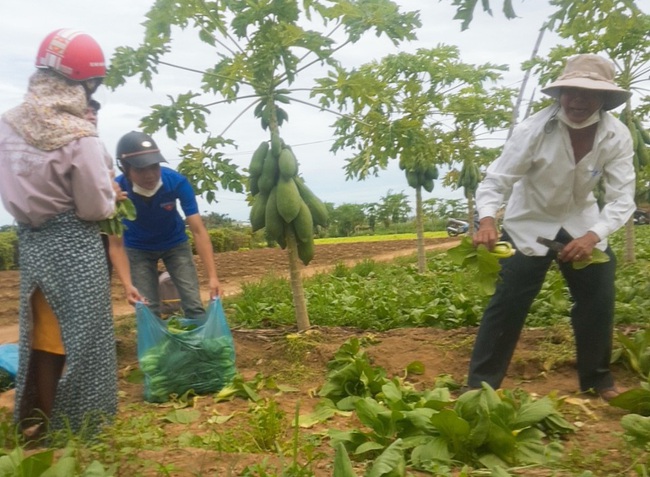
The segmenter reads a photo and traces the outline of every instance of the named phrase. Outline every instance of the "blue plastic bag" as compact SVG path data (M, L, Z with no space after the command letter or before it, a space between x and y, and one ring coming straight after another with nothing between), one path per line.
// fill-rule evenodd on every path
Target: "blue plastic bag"
M190 390L198 394L207 394L217 392L231 382L236 372L234 343L228 326L220 299L210 301L205 318L199 319L182 318L173 323L161 319L151 312L147 306L141 303L136 304L137 336L137 347L139 364L144 376L144 397L147 402L167 402L172 394L180 395ZM175 323L179 328L170 326Z
M4 371L8 377L9 383L2 383L0 389L8 387L13 387L13 383L15 382L15 378L18 371L19 351L18 344L12 344L6 344L0 345L0 370Z

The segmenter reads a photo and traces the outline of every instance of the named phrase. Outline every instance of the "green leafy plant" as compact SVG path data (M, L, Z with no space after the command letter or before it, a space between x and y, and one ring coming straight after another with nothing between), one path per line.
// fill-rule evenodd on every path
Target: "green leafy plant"
M616 349L612 358L614 361L620 359L634 371L640 375L643 379L650 378L650 326L644 330L637 330L631 337L620 331L616 333L617 340L621 347Z
M465 236L457 247L453 247L447 251L452 261L457 265L463 267L471 267L474 271L474 279L485 295L493 295L496 284L501 267L498 260L502 258L508 258L504 255L491 253L485 246L474 247L471 237Z
M73 446L68 446L57 460L54 459L54 450L50 449L28 454L19 446L7 454L0 457L0 475L4 476L55 477L73 476L86 477L111 477L115 475L115 466L107 469L97 461L93 461L83 469L76 456L77 449Z
M267 398L266 400L258 401L250 412L249 421L250 433L251 437L259 449L263 451L274 450L277 448L280 439L283 438L287 428L286 415L279 407L276 401Z
M621 420L621 425L626 431L625 436L629 441L638 446L646 448L650 451L650 416L643 416L636 414L627 414Z
M259 446L259 437L263 435L267 445L271 445L272 450L277 450L280 454L282 463L279 469L272 467L265 458L262 463L246 467L241 475L252 477L278 476L287 477L311 477L315 474L310 467L316 456L310 443L301 447L301 439L299 421L300 403L296 404L291 443L290 457L291 461L287 465L284 461L285 454L279 440L282 435L284 413L277 408L277 404L273 404L273 401L267 401L264 407L256 407L251 418L252 427L259 432L253 433L256 442ZM259 421L253 418L261 413L266 416ZM305 459L301 463L300 454L305 454ZM264 432L260 433L261 428L265 428Z
M18 241L16 232L12 230L7 232L0 232L0 270L9 270L15 268L17 265L17 243Z
M371 365L368 355L361 348L361 341L355 337L344 343L335 354L334 358L328 364L329 371L326 382L318 392L319 396L332 400L340 410L353 410L355 398L373 396L380 392L382 387L387 381L385 370Z
M639 388L634 388L623 392L608 402L610 405L616 407L644 416L650 416L650 380L647 382L641 382Z
M606 263L610 261L609 256L604 252L598 249L593 248L591 257L585 260L577 261L572 262L572 268L578 270L583 269L590 265Z
M121 237L126 227L123 222L124 219L131 221L135 220L136 216L136 210L134 205L130 199L126 198L116 202L116 206L114 214L109 218L99 221L100 230L107 235L115 235Z
M4 369L0 368L0 393L4 392L14 387L14 380L10 374Z
M549 397L534 400L524 391L495 391L484 383L483 389L466 392L454 402L447 388L418 391L409 384L397 378L388 379L384 369L371 366L358 341L352 339L343 344L328 365L330 369L328 379L318 394L329 399L338 409L354 411L364 428L348 430L330 430L328 434L339 455L339 465L345 469L345 456L340 449L341 444L357 458L378 459L382 456L399 470L405 458L417 469L425 469L435 462L449 465L459 462L474 466L505 469L520 464L544 464L561 456L562 446L555 438L574 431L574 427L562 417L558 409L558 403Z
M256 402L260 401L259 392L263 389L270 389L281 390L273 378L265 377L261 373L257 373L253 379L248 381L240 374L236 373L230 384L226 385L214 396L215 402L231 400L238 397Z

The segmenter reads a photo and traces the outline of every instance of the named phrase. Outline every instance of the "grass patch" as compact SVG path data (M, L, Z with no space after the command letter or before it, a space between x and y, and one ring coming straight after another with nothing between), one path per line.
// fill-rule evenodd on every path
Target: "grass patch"
M417 236L416 233L406 233L402 234L393 234L373 235L363 236L345 237L319 238L314 240L315 245L326 244L358 243L361 242L380 242L400 240L416 240ZM424 238L427 239L448 238L448 234L444 231L424 232Z

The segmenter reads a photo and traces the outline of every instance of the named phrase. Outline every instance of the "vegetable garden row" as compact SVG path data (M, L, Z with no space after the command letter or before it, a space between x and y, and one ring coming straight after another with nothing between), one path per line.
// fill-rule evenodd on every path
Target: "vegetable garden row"
M305 293L314 329L296 334L289 282L271 276L245 286L241 294L225 301L228 320L235 336L237 373L231 384L214 394L196 396L191 390L162 404L144 403L142 377L135 353L135 326L133 316L116 322L121 378L121 404L118 419L95 444L84 444L65 434L48 449L29 450L16 446L16 434L7 414L0 425L4 456L0 457L0 475L60 476L82 475L179 476L202 475L282 476L521 475L647 475L650 446L650 337L648 333L650 228L639 227L635 228L637 261L631 265L619 260L617 306L616 371L625 378L633 397L617 408L561 392L535 393L537 377L525 386L496 391L489 389L459 393L473 332L487 298L469 270L456 267L445 252L429 253L427 273L419 274L413 257L384 266L368 260L350 268L339 264L332 273L305 280ZM449 373L427 374L425 352L400 370L376 364L396 361L390 349L379 351L382 341L398 330L407 336L408 329L439 330L439 338L429 349L463 352L449 361ZM543 334L556 335L555 329L566 329L569 301L560 275L552 269L527 323L530 328L544 328ZM555 373L571 368L571 355L560 360L555 350L545 371L552 385ZM614 236L612 243L617 255L622 255L623 233ZM608 438L592 433L607 423ZM415 350L418 341L404 343ZM567 344L556 338L558 349Z

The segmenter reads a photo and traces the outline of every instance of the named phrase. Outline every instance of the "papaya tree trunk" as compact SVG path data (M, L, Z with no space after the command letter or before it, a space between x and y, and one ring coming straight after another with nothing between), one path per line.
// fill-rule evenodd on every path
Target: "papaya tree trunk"
M418 266L418 272L421 274L426 271L426 260L424 240L423 214L422 197L422 186L415 187L416 193L416 226L417 244Z
M286 236L290 275L290 283L292 294L298 331L306 331L310 326L301 274L299 266L296 237L294 232L291 227L287 227L287 231Z
M474 196L471 192L467 194L468 204L468 222L469 226L468 231L468 235L471 236L475 233L475 220L474 222L475 206Z
M624 250L625 248L624 259L625 263L633 263L636 261L635 254L635 233L633 217L631 217L628 221L625 226L625 243Z

